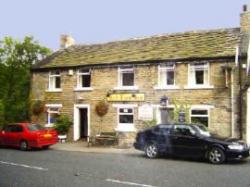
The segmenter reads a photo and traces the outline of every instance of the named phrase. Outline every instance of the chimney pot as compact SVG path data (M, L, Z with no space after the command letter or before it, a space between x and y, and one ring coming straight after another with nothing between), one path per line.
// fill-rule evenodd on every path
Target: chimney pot
M247 11L248 8L246 4L244 5L243 6L243 12L247 12L248 10Z
M60 44L61 48L66 48L71 46L75 44L75 40L69 35L67 35L63 34L62 36L61 34L60 40Z

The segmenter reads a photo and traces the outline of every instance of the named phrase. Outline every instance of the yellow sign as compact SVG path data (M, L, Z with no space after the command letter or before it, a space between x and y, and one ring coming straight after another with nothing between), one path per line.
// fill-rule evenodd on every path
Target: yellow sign
M140 93L138 94L111 94L108 98L107 96L107 101L144 101L145 99L145 98L144 94Z

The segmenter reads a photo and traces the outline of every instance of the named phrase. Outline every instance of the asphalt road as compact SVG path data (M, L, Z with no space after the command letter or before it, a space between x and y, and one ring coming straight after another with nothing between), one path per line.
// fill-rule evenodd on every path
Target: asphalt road
M40 150L24 152L13 149L0 149L0 187L13 187L17 186L26 187L77 187L127 187L131 186L148 187L152 187L156 186L163 187L170 187L174 186L179 187L185 186L186 187L193 186L197 187L208 186L210 187L215 186L225 187L246 186L250 187L250 160L226 163L222 165L212 165L203 161L182 160L178 159L163 158L152 160L147 159L141 154L136 153L132 154L108 154L73 152L49 150Z

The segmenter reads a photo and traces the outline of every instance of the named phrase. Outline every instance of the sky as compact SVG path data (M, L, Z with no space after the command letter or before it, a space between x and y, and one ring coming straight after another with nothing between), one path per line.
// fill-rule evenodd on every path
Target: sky
M167 33L172 33L196 30L203 30L223 28L239 27L239 20L243 4L247 4L250 11L250 0L170 0L76 0L0 0L0 40L8 36L21 40L26 36L31 36L42 45L54 50L58 50L60 45L60 34L69 34L74 38L77 44L84 44L103 43L111 41L128 39Z

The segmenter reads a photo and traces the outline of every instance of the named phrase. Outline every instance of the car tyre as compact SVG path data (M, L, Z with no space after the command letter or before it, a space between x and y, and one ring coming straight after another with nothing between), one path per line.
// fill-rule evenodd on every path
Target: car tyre
M210 163L215 164L220 164L224 162L225 160L225 154L223 150L222 149L217 147L213 147L208 153L208 158Z
M20 142L20 150L25 151L29 150L28 149L28 145L27 141L24 141L24 140Z
M147 144L145 147L145 153L147 157L153 159L153 158L157 158L159 154L158 149L155 143L149 143L151 144Z
M50 148L50 146L43 146L43 149L46 150Z

